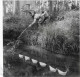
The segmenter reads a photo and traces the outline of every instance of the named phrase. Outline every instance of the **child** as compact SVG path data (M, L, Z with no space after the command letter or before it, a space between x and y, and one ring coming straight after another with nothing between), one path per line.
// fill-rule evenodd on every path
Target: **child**
M32 27L35 24L36 26L40 24L42 25L49 18L49 14L47 13L47 11L42 11L42 14L37 14L36 12L34 12L34 15L31 16L34 18L33 22L29 25L29 27ZM36 23L36 24L35 23Z

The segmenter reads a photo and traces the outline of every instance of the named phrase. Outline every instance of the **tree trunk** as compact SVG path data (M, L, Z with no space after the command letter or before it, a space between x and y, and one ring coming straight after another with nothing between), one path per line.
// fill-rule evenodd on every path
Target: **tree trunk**
M5 1L3 1L3 16L7 15L6 14L6 8Z
M18 17L20 14L20 4L19 0L17 0L15 3L15 13Z
M51 17L52 14L52 0L47 1L49 2L49 13Z

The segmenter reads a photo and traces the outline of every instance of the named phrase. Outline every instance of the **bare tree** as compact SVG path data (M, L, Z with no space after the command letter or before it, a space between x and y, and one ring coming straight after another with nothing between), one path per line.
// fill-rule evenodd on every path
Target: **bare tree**
M49 14L52 15L52 0L48 0L49 4Z
M19 16L20 14L20 4L19 0L16 0L15 3L16 3L15 6L15 14Z
M5 1L3 1L3 9L4 17L6 14L6 10Z
M50 20L53 21L56 19L57 15L57 1L55 0L48 0L49 2L49 10ZM54 8L53 6L54 4Z

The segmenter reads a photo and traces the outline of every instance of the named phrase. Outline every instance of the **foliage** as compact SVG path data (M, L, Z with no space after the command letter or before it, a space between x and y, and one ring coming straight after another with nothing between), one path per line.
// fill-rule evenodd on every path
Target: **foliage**
M3 24L3 38L6 39L14 40L17 39L17 38L22 31L32 22L32 17L31 19L30 15L19 17L15 16L17 15L12 15L12 16L5 18L4 17Z
M76 15L77 16L76 14L79 14L78 12L72 15L72 13L71 14L72 16L70 17L70 16L65 18L64 20L56 22L57 23L49 24L45 27L44 27L43 31L40 35L38 39L38 43L42 44L41 45L41 47L42 47L53 53L56 53L68 55L74 55L74 54L78 55L79 51L79 19L75 17L74 16Z

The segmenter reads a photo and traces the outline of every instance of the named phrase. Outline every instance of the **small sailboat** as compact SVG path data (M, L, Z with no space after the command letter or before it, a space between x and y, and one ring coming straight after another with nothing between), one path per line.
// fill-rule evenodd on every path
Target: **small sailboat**
M57 69L59 74L65 76L67 74L68 70L68 69L64 72L59 69Z
M23 58L24 56L20 54L19 53L19 58Z
M44 67L48 64L41 62L39 62L39 64L43 67Z
M25 60L30 60L30 57L26 56L25 55Z
M32 60L32 63L37 64L38 61L34 59L30 59Z
M56 72L57 70L57 68L54 68L49 65L49 68L51 72Z

